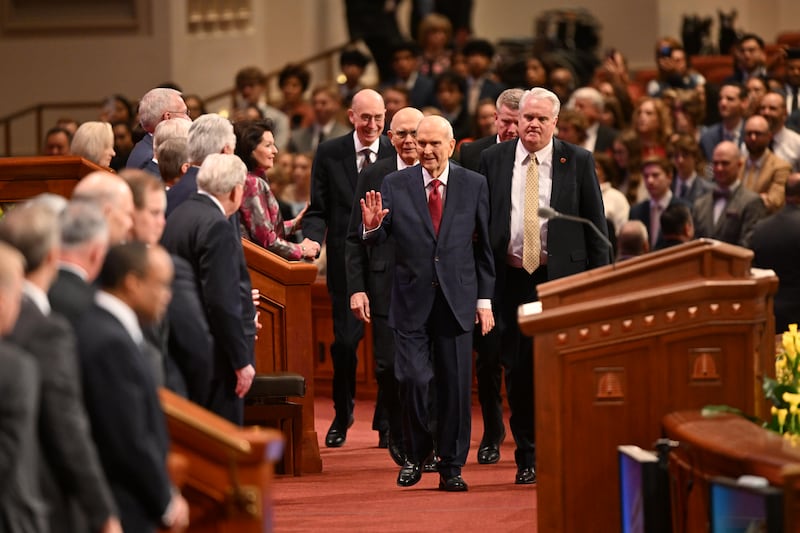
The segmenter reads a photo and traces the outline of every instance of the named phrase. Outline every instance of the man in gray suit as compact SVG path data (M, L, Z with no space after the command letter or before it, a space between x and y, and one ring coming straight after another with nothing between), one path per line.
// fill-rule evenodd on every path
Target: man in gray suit
M30 355L4 340L0 340L0 531L19 532L38 532L47 530L46 507L41 500L37 472L36 435L40 386L40 374L39 367ZM4 243L0 243L0 336L6 337L13 328L18 316L22 291L24 259L18 251Z
M50 509L50 531L105 531L121 531L112 496L102 470L91 434L82 396L74 336L68 322L62 317L51 313L47 292L57 275L60 243L60 231L56 212L42 200L35 199L8 212L0 222L0 239L17 248L25 258L26 268L20 314L9 340L32 355L32 359L42 368L39 419L40 468L39 476L44 497Z
M341 98L336 87L325 85L315 88L312 92L312 105L315 119L313 125L293 131L289 142L288 151L298 153L315 152L320 143L346 134L350 129L336 119L341 106Z
M766 207L758 194L743 187L738 177L742 163L739 150L733 142L723 141L713 150L713 171L717 187L696 200L693 207L692 217L694 221L696 237L707 237L742 246L748 247L751 234L756 223L767 215Z

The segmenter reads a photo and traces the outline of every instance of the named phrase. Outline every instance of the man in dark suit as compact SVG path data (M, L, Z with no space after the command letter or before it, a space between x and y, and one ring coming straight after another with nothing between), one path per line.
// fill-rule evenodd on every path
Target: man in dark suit
M485 336L475 334L475 345L478 355L476 359L476 374L478 386L478 395L481 406L484 431L478 450L477 460L481 464L494 464L500 460L500 447L505 437L502 400L501 396L502 372L500 341L497 329ZM462 144L460 157L461 165L469 170L478 171L482 152L495 144L518 138L519 100L524 90L515 88L504 91L497 99L495 119L497 134L480 139L474 142Z
M68 319L74 330L81 316L93 303L94 289L92 285L103 263L108 247L108 231L106 221L99 207L93 202L72 199L60 215L61 241L58 275L49 290L48 295L52 310Z
M702 134L700 140L700 145L707 162L712 159L714 148L722 141L731 141L739 148L743 147L744 139L743 131L744 125L744 117L747 107L747 95L745 86L735 82L726 83L720 88L718 106L721 122L709 126Z
M180 93L174 89L164 88L156 88L147 92L139 102L139 118L141 126L146 132L144 136L133 148L126 164L126 168L134 168L143 169L154 158L153 145L153 134L158 123L171 118L180 117L191 120L188 115L188 109Z
M586 150L553 138L560 104L558 97L546 89L536 88L524 93L520 101L519 140L499 144L483 152L479 171L487 177L491 201L490 234L497 272L493 304L496 313L506 373L506 386L511 413L510 426L516 443L515 460L517 465L516 484L530 484L535 482L534 408L532 339L521 333L517 322L518 306L538 299L536 289L539 283L567 276L609 263L612 252L590 227L568 221L555 219L547 222L538 218L538 207L547 205L562 213L587 218L605 235L607 229L601 194L591 154Z
M477 111L478 103L484 99L496 100L506 87L500 82L493 80L491 74L491 68L495 52L494 48L489 41L482 39L472 39L465 44L462 51L465 58L467 70L465 101L466 107L470 117L474 117Z
M8 212L0 222L0 239L17 248L24 256L26 263L25 279L19 317L9 340L32 355L42 372L39 414L39 441L40 447L39 476L44 497L50 509L50 531L121 531L110 489L105 479L91 435L83 400L74 334L65 318L52 314L46 292L58 274L59 234L58 215L42 200L35 199Z
M779 278L779 287L774 299L775 326L777 335L787 330L790 323L796 323L800 314L800 249L795 245L800 237L800 173L794 173L788 177L785 186L785 206L773 215L757 223L751 236L750 245L754 252L753 267L773 269Z
M518 138L517 128L519 111L519 99L523 93L522 89L514 88L503 91L497 99L496 103L495 122L496 135L487 136L472 142L466 142L461 145L459 156L459 164L468 170L478 171L481 153L486 149L498 143Z
M471 412L472 330L478 322L484 335L494 326L490 300L494 286L494 266L488 235L489 199L486 181L483 176L449 163L455 144L451 125L443 117L431 116L423 119L416 128L420 165L391 174L384 179L380 193L371 190L361 202L365 242L378 244L389 235L393 236L396 250L389 323L395 334L395 370L400 388L407 459L398 476L398 486L412 486L421 479L421 464L434 446L428 428L428 396L430 383L435 387L437 406L436 446L439 456L440 491L466 491L468 487L460 474L469 450Z
M742 164L739 149L731 141L723 141L714 149L712 161L716 188L697 199L693 205L692 212L696 236L711 238L749 248L749 240L756 223L767 216L767 210L758 194L745 188L738 179L739 171Z
M158 526L184 528L188 523L188 505L170 481L166 460L169 447L169 439L152 372L141 348L144 340L140 326L161 319L169 302L172 265L169 256L162 247L133 242L111 247L98 278L99 289L92 307L85 312L77 329L77 335L85 400L93 434L104 470L118 508L123 529L127 531L154 532Z
M596 89L592 87L582 87L574 90L565 108L574 109L586 119L587 125L586 133L587 137L582 146L591 152L611 152L614 140L619 132L599 122L604 110L604 100L602 94Z
M245 328L252 319L244 319L242 307L247 302L241 298L239 273L246 270L240 238L228 218L236 213L241 203L246 172L246 167L237 156L230 154L212 154L206 157L197 176L198 190L177 208L169 218L161 242L169 252L185 259L191 264L199 288L200 296L214 343L214 362L208 400L205 407L235 423L243 424L243 398L251 386L255 371L253 365L253 338Z
M386 443L395 462L402 466L404 458L398 388L394 370L394 345L393 334L388 324L394 257L394 246L391 239L379 246L365 247L362 242L360 230L361 220L360 200L371 190L380 190L384 177L394 172L417 164L416 128L423 115L417 108L407 107L395 112L388 135L398 155L381 159L359 174L345 247L348 293L350 300L350 308L358 320L372 325L376 380L378 384L378 394L373 429L389 436Z
M330 349L334 372L333 381L334 419L326 435L325 444L329 447L340 447L345 443L347 430L353 422L353 414L357 360L356 350L363 335L363 326L350 311L345 260L345 244L358 174L364 168L383 158L392 156L394 152L388 139L381 135L385 113L384 103L380 94L368 88L355 94L348 116L355 129L352 133L322 143L317 150L312 167L311 203L303 219L303 234L318 252L323 241L327 242L327 286L331 298L334 333L334 341Z
M40 368L31 355L4 340L0 340L0 530L12 532L36 532L49 530L46 504L41 499L38 471L37 429L41 375ZM6 337L13 329L19 313L23 282L24 258L16 249L0 241L0 336Z
M676 204L688 204L687 202L673 195L671 188L673 172L670 162L663 158L650 158L643 161L641 168L642 176L650 198L631 207L628 220L638 220L642 222L647 230L650 250L656 249L664 238L660 227L660 216L670 206Z

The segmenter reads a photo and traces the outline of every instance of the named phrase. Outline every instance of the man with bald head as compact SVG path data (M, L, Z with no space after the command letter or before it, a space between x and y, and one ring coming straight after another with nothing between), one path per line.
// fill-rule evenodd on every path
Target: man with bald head
M378 395L373 426L380 434L395 461L402 466L402 434L400 422L399 399L394 369L394 349L393 336L387 322L391 294L392 272L391 265L394 260L394 248L391 240L380 246L367 248L362 244L359 229L361 222L360 200L370 190L380 190L384 177L391 173L418 164L416 136L417 125L424 115L417 108L406 107L397 111L393 117L388 136L397 153L396 157L388 157L380 160L359 174L356 189L345 250L347 266L347 278L350 309L361 322L372 323L375 374L378 385Z
M773 136L772 149L777 156L785 160L792 166L793 172L800 172L800 134L786 127L787 113L785 98L782 94L775 92L770 92L762 97L759 107L758 113L767 119Z
M749 247L749 240L755 224L767 214L766 207L758 194L744 187L739 179L740 169L742 165L741 155L736 145L730 141L723 141L714 148L712 162L715 185L714 190L704 194L695 201L692 211L696 237L708 237L744 247Z
M318 252L324 240L327 245L327 284L332 306L334 341L330 349L334 372L333 381L334 419L326 435L325 444L329 447L340 447L345 443L347 430L353 422L353 413L357 360L356 350L363 335L363 326L350 311L345 262L345 244L358 174L377 160L392 156L394 152L388 139L382 135L385 117L385 105L380 94L370 89L364 89L355 94L347 116L355 131L322 143L317 149L312 168L310 205L303 219L303 232Z
M423 119L417 127L417 142L420 164L388 175L383 181L380 193L370 190L360 202L363 225L363 238L368 245L380 244L392 235L395 248L394 274L388 324L394 330L395 350L395 370L400 390L404 436L407 458L398 475L397 484L404 487L415 485L421 478L422 464L434 445L429 430L429 387L435 387L437 410L436 446L439 457L439 490L455 492L467 491L468 486L460 474L469 450L471 424L472 334L477 323L484 336L495 326L490 301L494 290L494 264L489 239L489 199L487 183L484 176L449 163L455 144L452 127L443 117L431 116Z
M132 193L129 186L125 180L118 176L104 171L97 171L89 174L80 180L74 189L72 199L80 201L90 201L95 203L100 207L107 222L109 245L119 244L125 241L133 224L134 205Z
M773 137L766 119L760 115L753 115L746 120L744 129L745 143L747 150L747 155L740 169L740 173L738 177L746 188L759 194L769 212L775 212L783 206L784 200L784 187L787 177L791 171L789 163L775 155L769 147Z

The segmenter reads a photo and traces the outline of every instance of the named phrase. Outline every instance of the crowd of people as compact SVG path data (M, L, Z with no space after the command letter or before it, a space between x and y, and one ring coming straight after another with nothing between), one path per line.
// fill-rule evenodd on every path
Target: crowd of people
M468 491L461 469L468 459L473 350L484 426L476 462L497 464L505 435L500 384L505 381L517 469L514 484L536 483L532 341L517 327L517 306L537 300L537 284L705 236L753 249L757 266L775 269L782 281L775 303L778 330L798 318L793 285L800 282L791 242L800 203L800 49L768 59L762 38L745 33L734 48L735 67L719 86L693 71L679 40L668 38L655 43L657 78L643 87L631 81L623 55L612 50L589 81L551 56L534 56L506 69L489 40L467 37L448 18L436 13L419 18L416 41L399 40L381 52L379 85L365 88L362 76L371 58L356 48L341 53L342 82L314 84L305 66L288 64L279 75L280 105L267 104L267 76L257 67L242 68L235 77L236 103L229 117L207 111L201 98L168 85L149 90L134 107L122 94L105 100L98 120L80 124L64 119L46 133L43 154L77 154L107 169L83 177L70 200L40 196L11 209L0 221L0 384L0 526L11 531L152 531L159 526L180 529L188 525L188 504L171 484L166 469L167 435L155 388L165 386L237 424L243 422L243 400L254 378L253 349L258 324L258 291L252 289L240 242L243 237L288 260L317 261L325 275L331 301L334 419L323 440L327 447L344 447L353 418L358 346L370 322L379 394L372 427L399 467L398 486L415 486L426 472L438 472L441 491ZM590 220L600 232L543 214L542 207Z

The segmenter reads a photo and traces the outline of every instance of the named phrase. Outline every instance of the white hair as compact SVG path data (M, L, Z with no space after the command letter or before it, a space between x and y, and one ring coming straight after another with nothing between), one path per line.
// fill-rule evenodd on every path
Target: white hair
M210 113L201 116L191 124L188 133L188 154L190 162L194 164L202 164L208 155L222 153L225 147L229 147L232 152L236 144L236 138L232 123L227 119L217 114Z
M113 147L114 143L114 136L111 124L106 122L92 121L83 123L79 126L74 135L71 143L70 150L73 155L79 156L98 164L103 156L105 151Z
M189 129L192 123L191 121L181 117L162 121L156 126L153 139L153 152L156 153L159 145L168 139L178 137L185 139L187 139Z
M592 87L582 87L575 90L570 97L566 105L566 109L574 109L576 100L580 99L589 100L598 112L602 113L604 109L604 99L601 93L596 89Z
M522 89L516 88L511 88L503 91L498 97L496 101L496 109L499 111L503 105L512 110L518 110L520 106L520 99L524 92Z
M156 126L160 121L165 112L170 111L179 111L175 109L170 109L176 98L181 98L181 93L177 90L166 88L154 88L146 93L140 100L138 113L140 123L145 130L149 132L153 132Z
M535 87L535 88L525 91L521 97L519 107L523 109L528 99L543 100L547 100L551 102L553 110L553 116L557 117L560 110L560 101L557 95L551 91L541 87Z
M197 177L197 182L198 188L210 194L216 196L229 194L237 185L243 185L247 174L247 169L245 165L238 156L231 154L214 153L207 156L199 169Z

